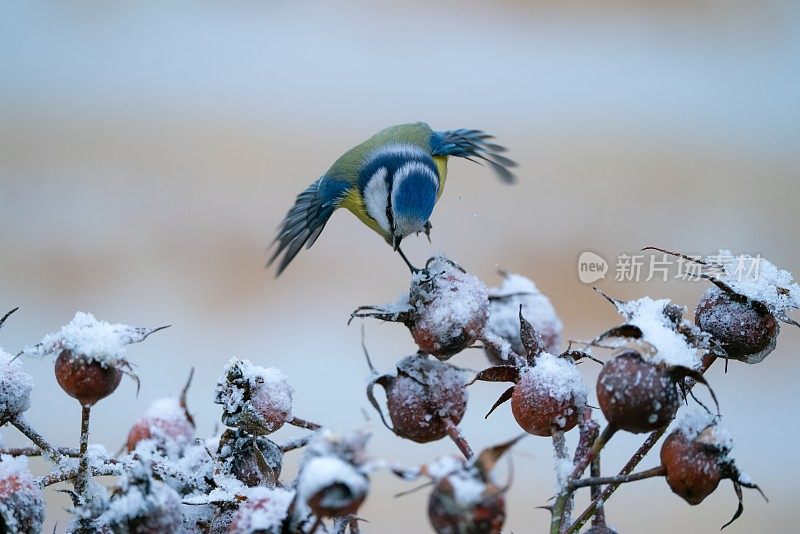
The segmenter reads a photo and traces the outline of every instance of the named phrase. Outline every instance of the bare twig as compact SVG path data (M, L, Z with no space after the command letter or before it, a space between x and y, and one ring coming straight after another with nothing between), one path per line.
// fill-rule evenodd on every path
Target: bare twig
M26 456L31 457L44 456L48 453L37 447L11 447L9 448L0 448L0 454L15 456ZM54 447L54 450L58 452L60 455L68 457L79 457L79 450L74 448L62 447Z
M297 439L291 440L279 446L282 452L286 452L294 450L303 447L309 443L312 438L313 438L314 434L310 434Z
M468 461L474 456L472 449L456 424L449 418L445 418L444 420L447 432L450 437Z
M658 466L647 470L627 475L608 477L590 477L574 481L570 486L572 490L584 487L594 487L611 484L615 484L619 485L626 483L655 477L664 476L666 472L664 466Z
M321 429L323 425L321 425L308 421L295 417L290 420L286 422L289 424L298 427L314 431Z
M14 426L23 434L27 437L45 453L42 456L54 463L58 463L62 459L62 454L55 448L47 442L43 436L42 436L30 426L21 414L14 417L10 422Z

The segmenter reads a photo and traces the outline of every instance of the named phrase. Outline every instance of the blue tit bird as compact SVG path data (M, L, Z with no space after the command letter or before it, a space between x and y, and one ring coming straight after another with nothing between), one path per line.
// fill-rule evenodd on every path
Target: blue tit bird
M515 183L515 177L509 169L517 165L502 154L505 148L491 142L492 136L479 130L465 129L434 131L425 122L392 126L377 133L341 156L325 174L301 193L281 224L274 242L275 250L268 265L280 258L276 275L281 274L304 245L309 249L319 236L334 211L345 207L366 225L384 238L401 256L412 271L416 270L400 248L401 241L409 235L424 232L430 237L430 216L443 191L447 175L448 157L453 156L486 162L505 183Z

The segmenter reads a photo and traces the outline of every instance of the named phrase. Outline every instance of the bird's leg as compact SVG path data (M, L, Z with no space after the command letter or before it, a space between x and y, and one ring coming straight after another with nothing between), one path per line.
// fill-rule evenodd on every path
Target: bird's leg
M412 274L415 274L421 271L421 269L415 267L408 259L402 250L398 245L396 249L396 250L407 265L409 268Z
M424 228L424 232L429 242L430 243L431 243L431 239L430 235L432 228L430 221L428 221L427 223L426 221Z

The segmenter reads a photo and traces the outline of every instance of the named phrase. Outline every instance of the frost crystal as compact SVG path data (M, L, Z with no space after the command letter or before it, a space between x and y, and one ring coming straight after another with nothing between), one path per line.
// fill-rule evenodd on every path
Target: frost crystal
M730 451L733 447L733 441L731 433L725 428L720 426L718 417L702 409L696 408L686 412L676 421L675 428L683 434L688 440L701 442L706 445L710 446L722 451Z

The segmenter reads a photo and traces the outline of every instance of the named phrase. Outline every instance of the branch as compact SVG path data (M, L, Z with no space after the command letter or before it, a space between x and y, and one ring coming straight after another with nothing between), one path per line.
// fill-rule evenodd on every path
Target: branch
M448 434L468 461L473 458L474 454L470 446L458 427L450 418L444 418L444 421L446 428Z
M653 468L633 474L609 477L590 477L574 481L570 486L569 490L573 490L585 487L594 487L603 485L614 484L618 485L654 477L665 476L666 472L664 466L658 466Z
M12 447L10 448L0 448L0 454L15 456L24 456L31 457L44 456L48 453L37 447ZM56 447L53 449L63 456L75 458L79 456L79 452L78 449L65 447Z
M289 424L297 427L315 431L321 429L323 425L321 425L308 421L295 417L290 420L286 422Z
M62 458L62 454L55 448L46 441L44 437L34 430L20 414L11 419L11 424L16 427L19 431L31 440L43 452L42 456L52 462L57 464Z

